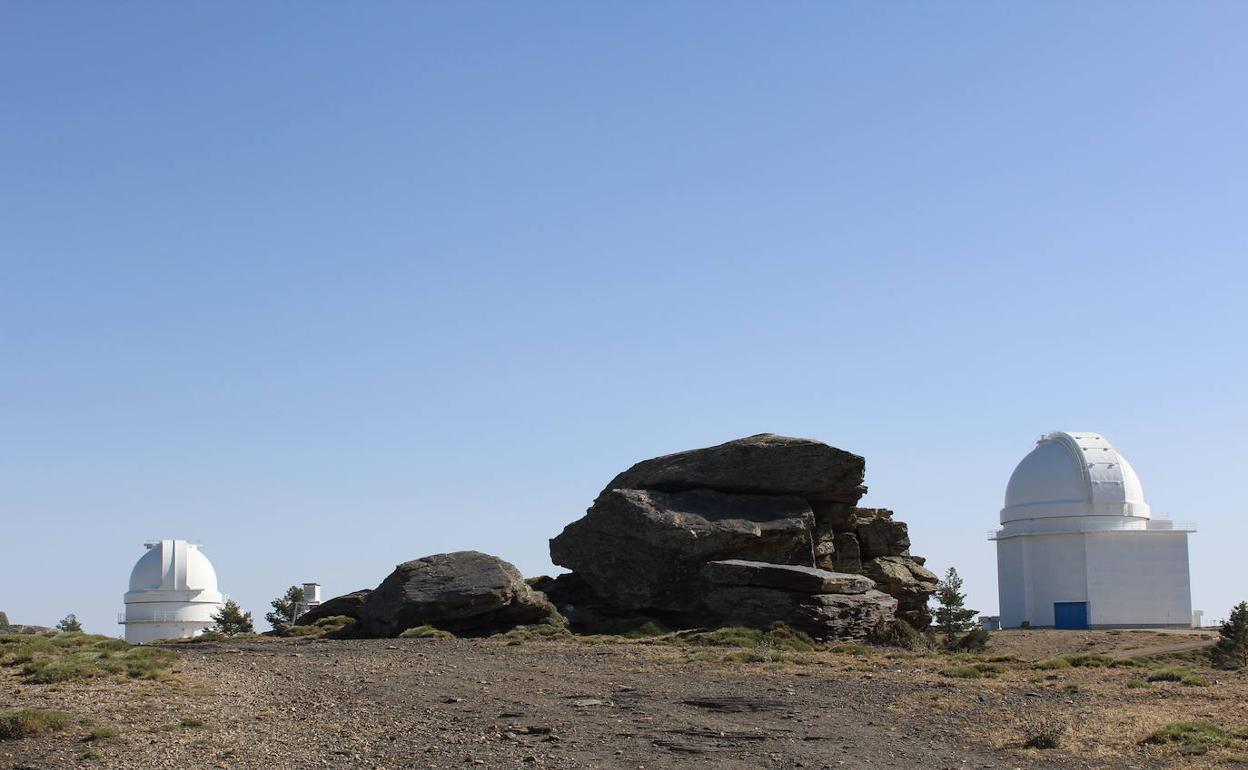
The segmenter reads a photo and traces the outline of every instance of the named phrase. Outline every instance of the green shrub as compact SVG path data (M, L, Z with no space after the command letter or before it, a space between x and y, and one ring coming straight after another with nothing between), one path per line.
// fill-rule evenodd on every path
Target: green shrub
M1226 732L1217 724L1207 721L1193 721L1171 723L1153 732L1141 742L1147 744L1178 744L1180 753L1186 755L1203 755L1212 747L1223 745L1227 742Z
M1132 678L1127 680L1126 686L1133 689L1140 688L1144 688L1149 686L1149 682L1147 680L1139 678Z
M539 641L571 637L571 634L565 626L546 623L539 623L525 626L518 626L502 634L496 636L509 640L510 643L515 644L532 641Z
M1186 686L1195 686L1200 687L1209 686L1209 681L1205 678L1199 675L1193 674L1186 674L1181 678L1180 683Z
M451 639L456 638L454 634L434 627L429 625L424 625L407 629L400 634L398 638L444 639Z
M940 672L943 676L955 678L974 679L980 678L983 674L979 669L972 665L965 665L963 666L958 666L945 669Z
M970 631L958 639L954 647L960 651L982 651L986 648L991 638L991 634L987 629L977 628Z
M1162 682L1166 681L1177 682L1181 682L1186 673L1184 672L1170 668L1155 670L1149 674L1147 678L1148 682Z
M70 723L70 715L65 712L56 710L25 708L27 709L13 709L0 712L0 740L14 740L47 732L62 730Z
M178 726L184 729L201 729L206 727L207 723L201 719L193 718L185 718L179 721Z
M1069 660L1063 657L1053 657L1037 661L1033 664L1035 669L1044 670L1052 670L1070 668L1071 664Z
M111 727L95 727L88 735L85 740L88 741L94 741L107 739L117 737L120 733L118 729Z

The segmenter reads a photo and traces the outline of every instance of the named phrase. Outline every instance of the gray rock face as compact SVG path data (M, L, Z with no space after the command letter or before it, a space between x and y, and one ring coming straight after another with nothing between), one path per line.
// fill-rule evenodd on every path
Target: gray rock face
M780 589L749 586L722 586L709 591L705 597L708 610L724 625L741 625L764 627L776 621L782 621L819 639L842 638L862 638L893 621L897 599L874 589L858 594L808 594Z
M702 577L717 586L748 586L781 589L788 591L813 594L861 594L875 587L874 581L861 575L832 572L807 566L785 565L743 560L710 561L702 570Z
M862 484L865 465L862 457L813 440L780 436L773 434L760 434L707 448L686 451L642 461L616 476L604 489L604 493L617 489L642 489L668 491L707 489L737 494L795 496L811 500L855 503L866 492Z
M392 637L411 627L430 625L459 634L486 634L508 629L517 625L541 622L552 616L553 607L543 594L532 589L513 565L496 557L472 550L426 557L401 564L364 600L358 625L363 636Z
M866 560L887 556L901 556L908 555L910 543L907 524L892 519L893 512L885 509L858 509L854 521L854 528L861 550L861 559Z
M297 619L295 625L311 625L324 618L335 616L347 616L359 621L366 597L371 593L371 589L363 589L326 600L317 607L306 612Z
M705 562L731 557L779 563L811 564L810 532L814 517L808 504L798 497L746 496L703 490L675 493L636 489L618 489L605 492L583 518L569 525L550 544L552 562L571 569L608 603L627 610L695 611L699 604L697 576Z
M932 622L927 601L937 587L938 577L912 558L901 556L886 556L872 559L863 564L863 572L874 580L880 588L899 600L897 616L916 628L925 628Z
M851 532L839 532L834 534L834 540L835 548L833 564L836 571L858 573L862 572L862 564L860 548L856 535Z

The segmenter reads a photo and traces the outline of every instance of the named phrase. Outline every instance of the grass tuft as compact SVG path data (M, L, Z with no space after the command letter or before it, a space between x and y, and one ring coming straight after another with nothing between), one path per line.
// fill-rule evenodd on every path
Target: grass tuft
M7 710L0 713L0 740L15 740L48 732L59 731L65 728L70 722L70 715L65 712L56 710L27 708Z
M424 625L407 629L399 634L399 638L441 639L451 639L456 638L454 634L434 627L429 625Z

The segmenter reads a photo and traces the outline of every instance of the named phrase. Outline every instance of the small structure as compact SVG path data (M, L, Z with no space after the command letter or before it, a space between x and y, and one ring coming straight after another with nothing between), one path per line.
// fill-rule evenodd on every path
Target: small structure
M313 582L306 582L302 584L303 598L303 602L296 607L296 618L318 607L321 603L321 587L319 583Z
M1187 536L1196 526L1153 519L1135 470L1104 436L1094 433L1053 432L1042 436L1033 450L1018 464L1009 481L1000 518L1002 528L989 534L997 544L1001 624L1003 628L1188 627L1192 624Z
M141 644L164 638L187 638L197 636L215 623L210 616L217 612L228 598L219 592L215 570L196 544L181 540L161 540L144 543L148 550L135 565L130 576L129 591L124 595L125 611L117 620L125 626L125 640L132 644Z

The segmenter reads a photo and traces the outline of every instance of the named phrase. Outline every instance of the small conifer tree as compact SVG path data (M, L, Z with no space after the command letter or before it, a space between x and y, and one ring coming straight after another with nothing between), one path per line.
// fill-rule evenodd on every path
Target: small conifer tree
M939 604L935 612L936 625L943 637L944 645L948 648L955 647L958 634L971 630L974 626L973 619L978 611L964 608L965 595L962 591L963 581L954 567L950 567L942 580L939 581L934 597Z
M273 611L266 613L265 618L275 631L282 632L293 626L304 606L304 592L300 586L290 586L283 596L276 598L271 603Z
M232 599L227 601L218 611L210 616L215 623L215 630L227 636L232 636L242 633L253 633L254 629L251 612L243 612L237 603Z
M0 631L8 630L7 629L10 625L8 617L6 613L0 610Z
M56 624L56 628L60 631L65 633L82 631L82 625L74 613L70 613L64 618Z
M1221 625L1219 637L1212 651L1213 662L1220 668L1236 669L1248 666L1248 602L1241 601L1232 610L1228 618Z

